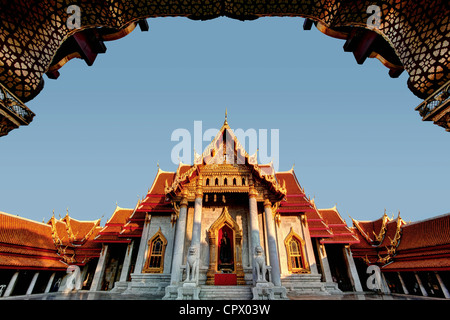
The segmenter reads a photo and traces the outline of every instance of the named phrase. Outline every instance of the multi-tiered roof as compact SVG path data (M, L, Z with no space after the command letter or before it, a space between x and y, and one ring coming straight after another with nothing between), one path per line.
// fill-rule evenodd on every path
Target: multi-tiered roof
M169 215L174 223L177 217L177 202L184 190L186 196L192 201L195 195L193 190L188 190L189 185L201 174L206 175L210 173L209 168L213 167L217 170L232 171L233 165L219 164L226 163L224 156L229 147L228 142L233 141L232 146L235 158L240 157L242 166L234 165L238 172L247 172L252 174L254 178L267 188L271 194L277 219L286 214L305 213L309 228L311 237L320 239L321 243L338 243L351 244L359 242L353 231L348 227L336 208L317 210L314 201L307 197L297 178L293 168L284 172L275 172L273 164L258 164L256 155L249 155L239 142L225 119L223 126L210 144L201 155L196 154L193 165L185 164L180 162L175 172L167 172L158 167L158 171L151 187L145 197L139 201L134 209L126 209L118 208L95 240L101 242L120 242L127 241L132 238L141 236L144 224L149 215L157 213ZM231 182L226 186L203 185L203 191L212 193L227 192L234 194L249 192L249 185L239 183L232 187ZM223 157L220 162L217 157Z
M101 244L92 242L100 229L99 224L101 220L91 221L79 221L72 218L67 214L64 218L57 219L53 216L47 223L41 223L6 213L0 212L0 268L7 269L64 270L71 264L83 265L91 259L99 256L101 249Z
M396 219L390 218L385 213L382 218L374 221L358 221L353 219L354 229L361 243L352 246L353 257L362 259L368 264L378 264L385 271L431 271L450 270L450 214L447 214L417 222L411 223L407 223L402 220L399 215Z

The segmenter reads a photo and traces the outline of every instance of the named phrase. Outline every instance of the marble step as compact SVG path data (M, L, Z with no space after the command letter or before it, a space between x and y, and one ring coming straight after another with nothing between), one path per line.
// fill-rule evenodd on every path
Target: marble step
M206 286L201 286L201 290L199 296L200 299L209 300L249 300L253 299L252 287L248 286L208 286L204 285Z

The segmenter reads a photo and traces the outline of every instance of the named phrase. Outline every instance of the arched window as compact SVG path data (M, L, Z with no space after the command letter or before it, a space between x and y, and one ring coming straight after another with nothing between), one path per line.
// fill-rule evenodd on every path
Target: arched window
M236 186L237 184L236 178L233 178L233 186Z
M289 248L291 264L292 269L296 270L297 269L303 269L302 255L301 244L296 238L292 238L289 243Z
M286 251L287 251L288 267L289 271L293 273L309 273L309 267L305 255L305 243L303 239L293 231L292 227L288 236L285 241Z
M148 273L162 273L164 268L164 258L165 248L167 244L167 241L161 232L161 228L148 242L148 252L146 262L144 266L143 272Z
M224 186L227 186L227 178L224 178Z
M245 182L245 178L242 178L242 185L245 186L246 180Z
M218 186L219 185L219 181L217 177L215 180L215 186Z
M206 184L204 185L209 186L209 178L206 179Z

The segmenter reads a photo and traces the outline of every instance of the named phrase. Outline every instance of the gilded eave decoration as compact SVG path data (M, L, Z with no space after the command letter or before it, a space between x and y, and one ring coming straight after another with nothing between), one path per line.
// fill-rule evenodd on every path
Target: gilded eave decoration
M387 228L386 227L387 223L392 220L387 216L385 209L382 219L382 224L379 232L378 235L373 231L373 235L375 236L375 242L379 243L383 242L384 236L386 232Z
M267 188L270 192L274 201L278 201L284 198L287 193L285 182L281 185L276 178L274 174L264 174L257 162L256 153L253 157L247 153L228 125L227 114L224 123L215 137L201 155L195 154L195 160L193 165L183 173L181 169L184 165L180 163L177 169L175 176L170 186L166 180L164 189L166 196L172 197L179 197L183 189L187 190L188 197L191 198L199 188L204 193L246 192L250 192L250 185L253 183L254 188L258 191L259 200L263 200L263 193ZM233 160L230 164L226 157L228 155L233 156ZM270 164L271 171L275 173L272 164Z

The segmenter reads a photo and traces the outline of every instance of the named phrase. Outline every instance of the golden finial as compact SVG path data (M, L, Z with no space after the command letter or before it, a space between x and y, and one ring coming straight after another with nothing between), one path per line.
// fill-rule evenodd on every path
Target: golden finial
M225 119L224 124L228 124L227 121L227 109L226 107L225 114Z

